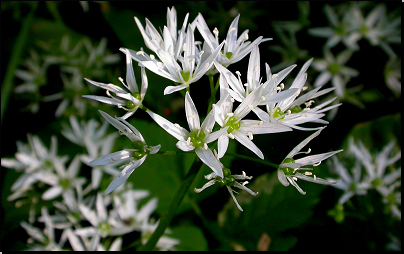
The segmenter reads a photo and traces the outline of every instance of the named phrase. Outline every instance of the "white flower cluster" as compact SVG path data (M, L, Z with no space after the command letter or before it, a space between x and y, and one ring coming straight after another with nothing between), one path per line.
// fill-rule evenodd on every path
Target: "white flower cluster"
M21 226L25 229L30 237L27 242L31 245L29 250L67 250L72 249L76 251L89 250L121 250L123 235L135 231L140 233L140 241L145 242L150 236L150 231L156 227L158 223L151 216L155 210L158 202L157 198L149 198L149 191L135 190L130 184L122 185L113 195L104 197L99 191L102 185L101 180L104 172L119 178L119 171L112 165L94 167L92 171L91 183L87 185L85 174L81 169L83 165L82 162L87 163L97 158L100 154L109 153L113 146L117 134L105 134L107 122L99 127L99 123L94 120L79 123L75 117L70 117L71 126L65 125L62 134L72 142L85 148L86 154L76 155L69 165L65 165L68 160L67 156L61 157L57 155L57 139L53 135L51 139L51 146L48 150L37 136L28 135L29 145L24 145L21 141L17 142L18 151L13 159L1 158L1 166L14 169L22 173L11 188L14 193L8 197L9 202L16 200L15 207L20 207L25 204L30 204L29 223L21 221ZM175 250L175 246L179 244L179 240L164 235L155 246L160 250ZM36 220L35 210L40 199L52 201L54 214L50 214L47 207L41 207L41 216ZM36 228L37 223L44 223L44 229ZM147 198L148 200L143 206L138 204ZM59 241L55 239L57 235L61 235Z
M352 137L349 141L349 147L348 152L352 155L355 160L355 166L349 171L344 165L337 157L333 157L331 168L339 175L338 183L333 186L344 191L344 192L337 202L342 205L355 195L366 195L368 190L375 189L381 196L383 201L389 208L393 216L401 220L401 211L398 206L401 206L401 192L399 189L401 186L401 167L395 169L394 165L401 159L401 151L391 156L390 155L395 145L393 141L387 144L380 152L373 155L370 152L361 141L355 142ZM352 176L348 172L352 171Z
M167 10L167 25L159 32L147 18L145 28L135 16L135 21L143 37L146 47L154 53L149 55L142 49L138 51L124 48L119 49L126 55L127 72L126 84L119 78L127 90L115 85L86 80L91 84L105 89L108 97L88 95L83 97L118 106L128 112L124 116L114 118L104 112L100 111L103 117L131 140L134 149L127 149L106 155L89 162L89 166L104 165L119 161L130 160L129 164L122 166L123 170L105 191L109 193L123 183L135 169L141 165L148 155L157 153L161 146L148 146L139 131L125 120L139 109L145 110L158 125L178 140L176 147L185 152L194 151L200 160L214 172L205 179L212 180L199 191L217 182L227 186L239 209L242 210L234 197L230 186L235 186L255 194L243 185L238 184L235 180L252 178L245 175L231 175L229 170L222 165L220 160L226 153L230 140L234 139L264 160L264 155L252 140L256 134L276 133L296 130L319 130L303 142L306 143L320 132L323 127L308 128L300 125L308 123L329 124L323 118L327 111L340 105L329 106L333 98L313 107L314 99L330 92L335 88L323 89L319 88L300 94L306 90L307 70L312 60L307 61L288 88L282 81L297 65L293 65L273 74L268 64L265 65L266 81L262 79L260 68L260 55L258 45L262 42L270 40L259 37L252 42L248 41L248 29L238 36L239 14L231 24L225 40L219 42L219 32L216 27L212 33L200 13L192 23L187 24L189 15L187 14L181 27L177 30L177 15L174 7ZM164 91L165 96L185 89L185 112L189 130L162 117L143 105L148 84L144 68L178 84L174 86L167 86ZM283 162L278 171L282 184L287 185L291 182L300 192L304 194L295 182L298 178L324 184L328 182L314 176L314 180L305 173L304 177L296 171L307 165L315 165L339 151L323 154L310 156L292 163ZM205 74L211 78L211 97L207 117L201 118L191 97L190 85L201 79ZM238 70L234 74L228 69L229 65L241 60L250 53L249 62L244 83ZM138 88L133 71L132 58L141 67L142 81L141 89ZM286 157L288 161L301 149L302 144ZM204 41L200 42L195 40L195 30L198 30ZM219 74L217 85L212 84L214 74ZM220 99L215 101L215 94L219 90Z

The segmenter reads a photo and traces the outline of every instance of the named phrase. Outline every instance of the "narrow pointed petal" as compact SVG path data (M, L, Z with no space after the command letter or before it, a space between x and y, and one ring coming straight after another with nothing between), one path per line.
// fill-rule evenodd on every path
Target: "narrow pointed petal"
M226 185L227 188L231 196L237 207L240 211L244 211L243 210L239 204L238 203L238 202L235 197L233 193L233 190L231 189L232 188Z
M148 110L149 111L146 111L152 118L156 123L171 135L177 139L181 141L186 141L185 139L189 134L189 132L185 129L179 126L177 126L170 122L164 118Z
M257 155L259 158L264 159L264 156L259 148L245 135L240 132L236 131L233 131L232 133L237 141L239 142Z
M195 152L202 162L212 169L213 172L222 178L223 178L223 173L222 168L219 162L210 149L205 150L204 148L199 148L195 149Z
M322 129L321 129L317 131L304 140L293 149L285 158L291 158L297 153L306 145L314 138L319 135Z
M200 122L199 115L195 106L190 96L188 91L187 90L185 97L185 108L187 120L191 133L192 131L196 131L200 129Z
M121 151L115 152L111 154L100 157L88 163L89 167L90 166L108 165L117 162L123 161L128 159L131 158L132 152L127 150L123 150Z
M340 152L344 150L337 150L339 151L334 151L326 153L315 155L309 156L295 160L295 163L298 163L304 165L313 165L322 161L334 155L335 154Z

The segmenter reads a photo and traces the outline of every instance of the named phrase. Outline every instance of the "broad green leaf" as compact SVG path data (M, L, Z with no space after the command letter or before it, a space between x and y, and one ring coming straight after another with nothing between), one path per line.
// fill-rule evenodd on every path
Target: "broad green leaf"
M175 247L176 250L181 251L207 251L208 249L208 244L202 232L198 227L192 226L179 226L171 229L172 233L170 236L179 240L180 240L181 243Z

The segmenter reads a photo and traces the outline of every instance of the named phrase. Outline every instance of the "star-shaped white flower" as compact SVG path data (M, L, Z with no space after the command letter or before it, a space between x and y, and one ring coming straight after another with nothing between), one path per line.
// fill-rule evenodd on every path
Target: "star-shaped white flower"
M175 59L174 55L158 47L155 52L160 61L155 60L155 56L150 56L145 53L146 52L129 50L132 57L135 61L139 62L139 65L147 68L151 71L163 77L180 84L176 86L167 86L164 91L164 94L168 94L185 89L191 84L199 80L212 66L224 43L224 41L207 56L202 58L204 52L196 53L196 48L194 36L194 30L191 24L189 24L187 30L184 43L182 46L183 55ZM120 51L126 51L127 49L121 47ZM176 61L180 61L181 65Z
M352 197L355 195L366 195L368 189L372 186L368 183L361 180L361 174L362 168L358 160L352 170L352 177L349 173L345 166L338 160L337 155L332 158L332 167L337 174L339 175L340 179L327 178L328 181L338 181L333 187L343 190L344 192L337 202L342 205Z
M304 153L308 154L311 150L309 148L308 152L300 152L301 149L315 137L319 135L322 129L320 129L314 133L304 140L299 144L287 155L283 161L279 166L277 172L279 181L285 186L289 186L291 183L301 194L305 195L306 193L296 183L298 179L326 185L337 183L332 181L327 181L323 179L317 177L310 172L314 168L303 168L303 166L316 166L320 165L321 161L325 160L333 155L342 151L343 150L334 151L326 153L316 155L306 156L306 157L294 160L293 157L300 153ZM305 170L304 174L298 172L296 171ZM314 177L308 177L312 175Z
M230 26L227 35L223 49L223 53L221 51L216 60L219 64L227 67L231 64L239 61L245 57L249 53L250 53L254 46L256 46L263 42L268 41L273 39L271 38L263 39L262 35L252 42L248 41L248 30L245 30L237 39L238 28L239 14L233 21ZM213 32L215 35L211 33L202 15L201 16L200 12L195 20L195 24L205 41L208 46L210 51L214 51L218 47L219 43L218 36L219 32L216 27Z
M242 120L246 115L257 106L262 90L262 86L260 86L249 94L237 108L233 113L233 103L230 94L226 94L226 90L223 91L223 98L218 101L217 104L213 104L216 122L223 128L228 129L218 138L218 158L222 158L227 150L229 141L229 138L235 139L253 152L263 160L264 156L261 151L252 141L254 134L261 134L282 132L287 131L291 131L292 129L284 125L276 123L265 123L259 120Z
M119 187L123 183L125 182L132 172L144 162L148 154L154 154L158 152L162 145L152 146L147 146L145 141L143 137L139 131L128 122L122 118L117 118L115 119L103 111L99 111L103 117L122 133L126 136L133 142L132 147L135 149L126 149L107 155L101 157L90 162L89 163L90 166L107 165L113 163L125 161L131 159L131 162L128 164L123 166L121 173L112 181L104 193L107 194Z
M172 136L179 140L176 144L177 147L183 151L188 151L195 150L195 152L202 162L211 168L215 173L221 177L223 177L223 173L219 164L215 158L213 152L206 146L220 137L223 133L227 131L227 128L222 129L212 133L212 130L215 123L215 120L213 111L210 112L201 125L199 115L193 102L188 92L186 92L185 101L185 108L187 120L190 130L190 132L185 129L178 124L174 124L162 117L148 110L147 112L153 119L159 125Z
M193 190L197 193L199 193L205 189L215 184L219 184L222 186L226 186L231 196L237 207L240 211L244 211L243 210L236 199L233 193L235 191L230 187L235 187L246 191L250 194L254 196L258 195L258 193L252 191L244 185L248 185L248 181L244 181L241 185L237 180L251 180L252 178L251 176L247 176L243 170L241 175L232 175L230 168L225 168L223 164L219 160L216 151L214 151L215 157L221 166L224 173L224 178L218 177L214 172L205 176L205 179L210 181L204 184L202 188L196 188Z
M135 113L143 101L148 87L148 82L147 78L146 73L143 67L141 69L141 80L142 78L141 90L139 91L134 74L132 63L131 55L128 49L122 50L122 52L126 54L126 61L127 67L126 82L127 84L124 83L122 78L119 78L120 81L125 87L128 91L125 90L118 86L111 84L107 84L96 82L88 79L84 79L94 85L102 88L108 91L105 91L109 97L98 96L92 95L84 95L83 97L109 104L116 105L120 108L122 108L128 112L121 118L126 119ZM115 94L115 96L111 94L111 92Z

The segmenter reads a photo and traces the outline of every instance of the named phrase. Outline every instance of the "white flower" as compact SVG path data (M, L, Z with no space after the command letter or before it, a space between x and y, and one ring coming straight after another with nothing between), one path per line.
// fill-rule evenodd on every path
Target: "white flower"
M296 183L298 179L326 185L337 183L332 181L327 181L318 177L310 172L313 168L311 167L303 168L303 166L316 166L320 165L321 161L325 160L333 155L342 151L343 150L334 151L326 153L316 155L306 156L306 157L294 160L292 157L300 153L308 154L311 150L310 149L306 152L300 152L301 149L315 137L319 135L322 129L320 129L314 133L304 140L293 149L285 158L279 166L277 172L279 181L285 186L289 186L291 183L301 194L305 195L306 193ZM305 170L304 174L298 172L296 171ZM308 177L312 175L314 177Z
M397 97L401 96L401 59L393 57L389 59L386 63L384 70L384 76L386 85L388 86Z
M219 164L215 158L212 151L208 148L207 144L211 143L220 137L228 129L226 128L212 133L212 130L215 123L215 119L213 111L210 112L201 125L199 115L193 102L188 92L186 92L185 101L185 108L187 120L190 130L190 132L177 124L174 124L162 117L150 111L146 111L153 119L153 120L172 136L179 140L176 144L177 147L183 151L188 151L195 150L195 152L202 162L212 169L217 175L223 177L223 173Z
M305 83L307 79L307 75L306 71L313 60L311 59L305 63L301 69L288 90L296 91L293 95L277 103L268 103L266 107L267 113L257 108L255 112L264 122L282 123L282 124L295 129L304 130L317 130L322 127L313 128L309 128L298 126L298 125L310 122L328 124L328 122L321 119L325 114L323 113L342 104L338 104L324 108L338 97L336 97L326 101L312 108L309 107L315 102L313 99L323 95L333 90L335 88L330 88L319 91L322 87L318 87L311 91L297 98L301 92L307 89ZM275 90L282 90L282 84L278 87L270 86ZM287 73L288 68L280 72L283 74L281 78ZM278 78L274 73L270 79ZM267 75L269 78L270 74L269 69L267 69ZM304 104L305 108L300 107ZM273 82L269 84L277 84Z
M162 145L152 146L147 146L145 141L143 137L139 131L128 122L122 118L117 118L115 119L103 111L99 111L103 117L123 134L129 138L133 142L132 147L135 149L127 149L103 156L88 163L88 165L93 166L106 165L117 162L121 162L130 159L132 161L128 164L123 166L123 170L121 172L110 184L104 193L107 194L119 187L121 184L125 182L132 172L144 162L148 154L154 154L158 152Z
M354 195L367 195L367 190L371 187L369 183L362 181L361 175L362 168L358 160L355 165L352 169L352 177L349 173L345 166L338 160L337 156L332 157L332 158L332 164L331 168L334 169L339 176L339 179L326 178L329 181L339 181L332 186L339 189L344 191L343 195L339 198L338 202L341 206L347 201Z
M389 156L396 142L393 141L389 143L384 147L382 151L378 153L374 156L371 155L369 151L360 140L356 145L352 137L349 141L349 151L354 154L358 161L365 167L367 174L365 180L374 187L380 192L383 186L387 186L394 183L397 179L401 177L401 168L393 171L385 175L387 167L395 163L401 159L401 151L389 158Z
M73 190L77 185L82 185L86 182L85 178L77 176L79 172L80 166L80 159L77 155L70 164L66 170L64 163L58 160L54 161L54 167L56 174L50 173L38 174L37 176L41 181L46 183L52 186L52 187L44 192L42 196L43 200L50 200L60 195L67 196L71 196L65 199L70 199L73 194Z
M401 220L401 212L399 208L398 209L399 204L401 207L401 192L400 190L396 191L396 188L398 188L401 186L401 182L398 181L388 186L383 186L378 189L383 198L382 201L389 206L390 211L391 211L393 216ZM401 166L399 170L401 173Z
M220 130L227 129L218 139L218 158L222 158L227 150L229 141L229 138L235 139L253 152L263 160L264 156L261 151L252 141L254 134L261 134L282 132L287 131L291 131L292 129L281 124L275 123L265 123L259 120L242 120L258 103L262 89L262 85L248 95L238 107L237 107L233 113L233 103L230 94L224 92L224 97L217 102L217 104L213 104L214 114L216 122L223 128Z
M275 103L286 99L287 98L292 96L298 89L290 89L286 91L278 92L277 86L296 65L290 66L273 76L278 78L271 79L272 75L271 75L267 64L267 80L265 83L261 83L260 68L260 56L258 47L256 44L252 49L250 56L247 74L247 83L242 83L240 76L241 74L236 72L238 77L234 76L228 69L214 62L215 66L220 73L220 83L221 89L226 89L230 93L234 100L241 102L253 91L262 85L262 95L258 99L257 105L266 105L270 103ZM259 109L256 105L253 110L257 115L259 110ZM231 89L228 89L230 85Z
M314 82L314 87L322 86L331 80L332 85L336 90L336 95L341 98L344 98L345 94L347 79L355 77L359 75L358 71L352 68L345 66L346 62L351 58L352 52L351 50L345 50L339 54L336 58L332 55L331 51L325 48L324 51L324 59L318 60L313 61L313 68L320 72L321 72Z
M29 250L44 251L61 251L64 244L66 240L66 232L62 233L59 243L55 242L55 229L46 207L41 208L42 217L44 218L45 228L43 232L39 229L25 222L21 222L20 225L26 230L30 237L41 243L40 245L36 245L32 246Z
M244 211L238 203L233 193L233 192L238 193L231 188L231 187L235 187L246 191L250 194L254 196L258 195L258 193L252 191L244 185L248 184L248 181L244 181L241 185L237 180L251 180L252 178L251 176L247 176L244 171L242 171L242 175L233 175L231 174L231 170L229 168L225 168L222 163L221 164L219 160L216 153L215 152L215 156L222 168L224 175L223 179L217 176L214 172L205 176L205 180L210 180L203 187L198 189L196 188L193 190L197 193L199 193L205 189L217 183L221 185L222 186L226 186L229 192L237 207L240 211Z
M355 23L352 19L352 10L350 9L346 10L343 15L341 22L338 16L330 5L325 5L325 10L326 16L331 26L332 27L322 27L309 29L309 34L314 36L328 38L328 39L325 45L326 48L331 48L337 45L341 40L345 45L345 46L352 50L358 50L359 46L357 45L357 41L362 37L355 32Z
M94 85L102 88L107 90L106 92L109 97L96 96L92 95L84 95L83 97L99 101L105 103L115 105L127 111L129 111L121 118L126 119L135 113L143 101L148 87L148 82L146 74L144 68L141 68L141 75L142 81L141 90L139 91L134 74L133 69L131 56L128 49L124 50L120 50L126 54L127 73L126 76L126 84L124 83L122 78L119 78L120 82L124 85L129 92L115 85L111 84L107 84L96 82L88 79L84 79ZM115 96L112 95L111 92L115 94Z
M265 41L273 40L271 38L263 39L262 35L252 42L248 41L248 30L245 30L237 39L238 27L238 23L240 15L239 13L231 24L229 28L223 49L218 56L216 60L219 64L227 67L231 64L239 61L245 57L254 47ZM204 43L208 45L210 51L214 51L219 45L218 36L219 32L216 27L213 32L215 35L211 33L202 15L199 13L195 21L196 26L201 34L205 41Z
M146 197L143 191L137 191L130 189L120 195L113 197L113 201L114 206L117 211L111 219L111 223L114 227L125 228L132 228L132 230L136 230L140 231L143 221L149 221L150 215L154 212L157 207L158 199L154 198L150 199L146 204L139 208L139 199ZM148 192L145 193L148 195Z
M183 55L177 59L171 54L159 48L155 50L160 62L156 60L142 51L137 51L129 50L132 57L135 61L139 62L139 65L146 67L151 71L163 77L180 84L176 86L167 86L164 91L164 94L169 94L187 88L190 84L199 80L212 66L224 43L223 42L209 54L203 58L199 55L206 53L201 52L197 55L194 37L194 32L192 26L188 25L184 44L182 45ZM128 49L122 48L119 50L124 51ZM180 60L181 66L176 62Z
M100 243L100 239L98 237L98 241L94 236L91 241L87 237L79 236L75 235L71 229L67 229L66 232L67 237L71 246L74 251L95 251L93 250L102 251L106 251L105 247ZM117 237L111 244L108 250L111 251L120 251L122 246L122 237ZM95 238L97 241L94 241Z
M110 211L110 214L107 213L106 204L103 198L101 193L97 193L96 202L96 210L94 211L89 207L83 204L79 204L79 209L85 218L90 222L91 226L80 228L74 230L74 234L85 237L93 237L95 238L92 250L98 245L100 238L104 238L108 236L113 236L124 235L132 230L129 228L117 228L112 225L110 221L111 214L117 211L114 210Z

